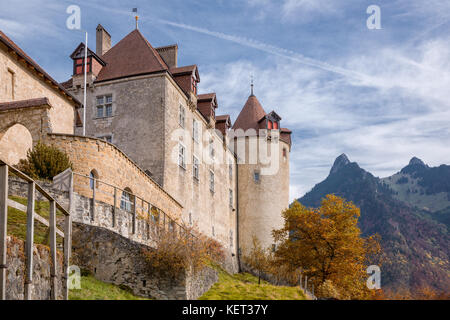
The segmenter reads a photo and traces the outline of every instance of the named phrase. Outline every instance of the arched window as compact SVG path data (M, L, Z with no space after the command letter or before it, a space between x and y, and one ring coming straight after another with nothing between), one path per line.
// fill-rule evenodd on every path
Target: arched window
M94 169L90 172L89 176L90 182L90 186L91 190L93 190L95 184L95 188L98 188L98 181L99 176L96 170Z
M134 197L131 190L132 189L126 188L125 189L122 193L120 207L123 210L130 212L134 211L133 210Z

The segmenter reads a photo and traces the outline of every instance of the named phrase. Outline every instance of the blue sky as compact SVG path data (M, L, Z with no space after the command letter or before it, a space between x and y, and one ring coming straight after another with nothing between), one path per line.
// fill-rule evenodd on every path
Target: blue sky
M283 118L282 125L294 131L291 161L291 199L302 195L326 177L335 158L342 153L379 177L393 174L405 165L413 155L432 166L450 162L450 1L439 0L358 0L278 0L178 1L173 0L131 1L56 1L42 0L12 1L0 0L0 27L48 72L59 81L67 81L72 71L70 54L84 38L82 33L65 29L66 9L70 4L80 5L82 15L82 27L89 30L92 50L95 37L95 28L99 22L110 32L114 44L135 28L132 7L139 7L141 31L154 46L179 43L179 65L198 64L201 78L200 92L218 92L219 114L229 113L234 121L248 96L251 73L255 79L255 93L267 112L274 110ZM369 30L366 25L368 5L378 5L381 9L382 30Z

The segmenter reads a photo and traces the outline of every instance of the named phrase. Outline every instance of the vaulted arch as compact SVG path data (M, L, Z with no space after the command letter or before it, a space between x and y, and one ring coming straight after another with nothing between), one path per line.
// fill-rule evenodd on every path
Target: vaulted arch
M1 159L11 165L14 165L18 163L20 159L26 158L28 150L32 148L33 144L32 136L30 132L26 127L21 124L16 123L7 129L0 132L0 159Z

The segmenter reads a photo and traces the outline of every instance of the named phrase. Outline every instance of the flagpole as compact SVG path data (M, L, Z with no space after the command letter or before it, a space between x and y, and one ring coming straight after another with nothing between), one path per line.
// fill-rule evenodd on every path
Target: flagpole
M88 33L86 30L85 35L85 45L84 68L84 91L83 110L83 136L87 135L86 134L86 99L87 75L87 61L88 41Z

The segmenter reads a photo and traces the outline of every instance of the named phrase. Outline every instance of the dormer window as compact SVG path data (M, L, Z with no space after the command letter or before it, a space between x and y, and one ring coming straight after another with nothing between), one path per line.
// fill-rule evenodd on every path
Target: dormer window
M74 59L74 75L80 75L84 74L84 58ZM91 72L92 70L92 59L93 58L89 57L87 59L87 72Z
M272 121L269 120L268 123L268 129L271 130L273 129L273 125Z

